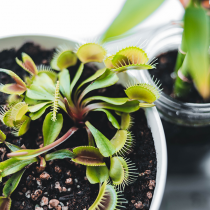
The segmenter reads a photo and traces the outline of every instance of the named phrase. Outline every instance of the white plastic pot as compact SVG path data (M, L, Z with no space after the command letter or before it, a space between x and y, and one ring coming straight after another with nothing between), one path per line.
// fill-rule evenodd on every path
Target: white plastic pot
M160 206L162 199L164 191L166 181L167 169L167 154L165 137L161 121L156 108L147 108L145 111L148 124L151 129L153 136L156 150L157 158L157 170L156 185L151 205L150 210L158 210ZM41 48L50 49L62 44L65 44L69 46L73 49L75 48L76 42L63 38L50 36L30 35L23 35L21 36L15 36L0 38L0 52L4 49L14 48L18 48L22 46L26 42L31 41L43 47ZM123 74L121 78L121 83L127 82L127 80L131 74L136 73L131 71L127 74ZM144 81L144 80L139 73L136 77L140 81Z

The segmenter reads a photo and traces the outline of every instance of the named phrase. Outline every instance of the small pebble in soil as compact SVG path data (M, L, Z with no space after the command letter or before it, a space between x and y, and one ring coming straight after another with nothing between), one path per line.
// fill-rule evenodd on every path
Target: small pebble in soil
M25 194L26 198L30 198L31 196L31 191L29 189Z
M152 194L149 190L149 192L147 192L147 196L150 200L152 198Z
M56 199L51 199L49 202L49 209L55 208L58 207L59 201Z
M61 191L62 193L62 189L59 182L56 182L55 185L55 189L58 189L60 193Z
M37 190L33 193L31 195L32 200L35 201L42 195L42 190L39 189Z
M149 180L149 185L148 183L149 189L153 190L153 189L155 186L155 180Z
M44 171L40 176L40 177L42 180L46 180L50 179L50 175L46 172Z
M69 179L66 179L65 183L68 185L72 185L73 183L73 179L71 178L67 178Z
M60 167L59 166L55 166L55 172L57 173L61 173L62 171Z
M43 206L48 205L48 201L49 201L47 197L43 196L40 202L40 205Z
M69 170L66 172L67 176L71 177L71 171Z
M35 210L45 210L41 207L35 207Z
M40 186L42 185L42 182L40 178L36 178L37 185Z
M136 207L134 208L139 209L143 209L144 206L141 201L139 201L133 205Z

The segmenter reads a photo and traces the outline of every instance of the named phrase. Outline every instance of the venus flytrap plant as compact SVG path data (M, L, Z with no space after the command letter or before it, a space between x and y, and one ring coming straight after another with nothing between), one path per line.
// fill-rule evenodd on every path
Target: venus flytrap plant
M31 58L25 53L22 54L22 61L16 59L17 63L31 75L24 82L16 75L10 71L0 69L0 71L12 75L17 84L14 84L18 91L14 88L0 88L2 92L10 94L10 105L7 105L1 113L1 121L8 126L14 129L17 128L16 135L21 136L28 130L30 121L39 119L47 110L51 109L44 118L42 129L43 137L43 147L36 149L22 149L5 141L4 133L0 133L0 141L6 144L11 151L7 156L9 159L0 163L0 176L4 177L11 174L15 174L22 170L27 166L35 162L39 162L41 168L45 168L48 160L69 158L74 162L86 166L86 175L91 184L99 183L100 189L99 194L95 202L89 209L107 209L111 210L118 209L121 204L125 201L120 198L118 191L135 181L137 177L137 170L134 165L126 156L131 153L135 145L135 141L130 129L132 125L132 118L130 114L138 110L142 107L150 107L154 106L153 102L158 99L160 90L148 84L137 84L131 85L125 89L125 97L119 98L112 98L98 95L92 96L87 96L91 91L111 86L117 83L119 79L118 73L133 69L136 70L155 68L154 64L148 62L147 54L141 49L137 47L128 47L119 51L114 55L106 57L106 50L100 45L96 43L88 43L78 47L78 49L74 52L66 47L60 47L56 52L51 62L52 69L43 66L37 67ZM116 133L111 140L106 137L88 121L86 121L87 116L91 111L104 112L108 120L116 130ZM88 146L84 145L70 149L65 149L48 152L70 138L79 128L86 128L88 139ZM97 71L90 77L78 84L78 82L85 68L85 64L91 62L101 62L104 61L106 67ZM58 138L63 126L63 113L67 114L74 124L63 136ZM71 73L71 66L75 66L79 59L80 65L73 79L70 77ZM18 97L22 99L16 103L11 103ZM115 115L118 114L122 121L119 123ZM110 161L110 166L106 166L106 161ZM108 185L107 180L110 180Z

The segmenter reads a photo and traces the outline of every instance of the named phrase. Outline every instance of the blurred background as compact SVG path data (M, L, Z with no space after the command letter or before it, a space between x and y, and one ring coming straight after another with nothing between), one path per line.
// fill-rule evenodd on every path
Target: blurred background
M4 1L0 0L0 37L25 34L37 34L52 35L72 39L80 42L97 40L100 36L107 28L119 12L124 4L125 0L107 0L105 1L91 0L36 0L36 1L22 0L17 1L13 0ZM204 143L200 140L200 144L182 144L170 141L170 135L166 133L168 152L168 174L165 192L160 210L210 210L210 143L206 139ZM153 14L129 32L131 35L124 39L123 42L126 45L136 45L136 43L146 43L148 40L148 34L158 29L162 25L175 21L181 20L184 13L184 9L178 0L166 0ZM113 45L117 47L119 43L117 40ZM165 130L167 125L163 122ZM180 129L178 127L173 129Z

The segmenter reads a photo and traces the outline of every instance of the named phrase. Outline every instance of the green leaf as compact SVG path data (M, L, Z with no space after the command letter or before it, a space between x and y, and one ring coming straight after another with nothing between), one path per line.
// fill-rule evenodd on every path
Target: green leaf
M16 59L17 64L19 65L25 70L32 75L37 75L38 73L37 67L36 66L34 62L30 56L25 53L22 53L22 58L23 62L21 61L17 58Z
M77 57L75 53L68 49L58 48L57 51L54 56L52 60L50 65L51 65L52 68L59 71L67 68L71 66L74 66L77 62Z
M69 100L70 100L70 90L71 92L70 83L70 75L68 70L67 69L63 69L58 75L59 76L60 86L60 90L63 95Z
M75 154L69 150L67 149L64 149L60 150L50 153L45 156L45 160L48 161L56 159L63 159L68 158L70 159L75 157Z
M29 87L31 88L27 90L26 95L28 98L38 100L49 100L53 101L54 99L54 98L53 94L51 94L48 92L43 88L39 86L33 84Z
M93 96L91 97L90 97L84 100L83 103L84 104L86 104L90 102L95 100L99 100L112 104L117 105L121 105L126 103L126 102L130 99L125 97L123 98L113 98L102 96Z
M92 146L81 146L73 149L73 154L74 152L75 156L72 160L73 161L80 164L88 166L104 166L106 165L103 159L103 157L101 153L100 154L99 149Z
M43 72L45 74L47 74L47 75L53 82L54 84L57 80L57 73L56 73L48 67L43 65L42 65L38 66L38 68L39 72L38 70L38 76L42 76Z
M209 41L210 33L209 35L210 27L210 23L209 18L206 11L201 7L193 7L191 6L186 9L184 20L184 31L185 39L187 47L187 51L189 58L189 73L196 85L196 87L204 99L210 98L210 85L209 74L210 62L208 50L209 48Z
M116 129L120 129L120 126L117 120L116 119L108 110L104 109L96 109L93 111L100 111L104 112L107 116L108 119Z
M46 73L42 73L41 75L40 73L38 77L37 75L33 81L32 85L34 85L38 86L43 89L50 94L54 94L55 90L55 85L53 81Z
M38 159L36 158L34 158L26 160L19 160L15 158L12 158L8 159L6 161L0 162L0 177L4 177L17 172L18 171L22 169L26 166L30 164L38 161Z
M22 95L26 90L26 88L18 85L19 84L8 84L4 85L0 85L0 91L7 94L13 94Z
M14 125L14 120L11 114L11 108L9 109L6 111L5 110L5 115L4 113L2 121L6 126L10 127L13 127Z
M28 105L24 102L20 102L16 104L12 107L11 112L11 116L12 116L14 121L21 120L24 115L28 112Z
M81 62L85 63L92 62L102 62L106 55L106 50L100 45L96 43L88 43L81 45L78 49L76 53Z
M115 19L110 26L103 35L102 38L102 42L106 42L107 41L112 37L118 36L126 32L138 24L146 18L156 10L161 4L164 0L152 0L148 1L142 0L141 1L137 0L133 0L129 1L126 1L122 9L119 14Z
M102 183L106 180L108 180L109 176L109 172L107 166L87 166L86 171L86 176L89 181L91 184Z
M125 178L125 172L122 164L120 160L121 157L112 157L110 160L110 176L112 180L114 185L121 185L123 182Z
M20 171L19 171L12 175L11 179L10 177L9 179L6 183L3 189L3 195L6 197L10 197L12 193L17 187L23 174L25 171L25 169L24 169Z
M84 68L84 64L82 63L81 63L78 69L74 78L70 87L70 93L72 93L73 89L78 81L82 73Z
M25 95L24 101L29 105L37 105L35 104L43 103L43 101L41 100L34 100L30 98L29 98Z
M132 100L139 100L144 101L150 103L152 103L160 97L159 89L152 85L145 83L141 83L136 85L128 87L125 91L126 95Z
M31 106L28 107L28 109L30 112L34 112L33 113L38 111L48 104L52 102L42 102L44 103L41 103Z
M103 74L104 74L104 73L106 70L106 68L98 70L94 73L94 74L85 80L78 86L77 90L78 90L85 84L91 82L99 77Z
M21 150L21 148L15 145L8 142L5 142L6 146L13 152L16 151Z
M39 110L39 111L32 113L29 114L29 115L33 121L34 120L35 120L39 118L43 115L47 108L48 108L52 105L49 104L47 105L46 105Z
M0 143L3 143L6 139L6 135L0 130Z
M9 70L5 69L0 69L0 73L1 72L5 73L9 75L14 79L16 83L12 84L1 85L0 87L0 91L8 94L15 94L20 95L22 94L27 90L26 85L18 75L17 75L13 72Z
M11 202L12 202L10 198L2 197L0 197L0 209L3 210L10 210L11 206Z
M113 155L115 152L115 148L107 138L99 131L87 121L86 123L85 121L86 126L87 126L94 137L96 144L99 149L100 153L105 157L109 157Z
M14 122L15 128L15 132L12 133L16 136L21 136L25 134L28 130L29 129L31 120L30 117L29 117L25 115L24 115L22 119L20 121L16 121Z
M88 93L93 90L107 87L114 85L119 79L117 75L115 75L117 74L111 71L112 70L107 69L105 73L103 74L92 83L86 87L84 91L82 93L80 97L82 98Z
M125 203L127 203L125 199L117 192L114 186L110 185L107 184L107 181L105 181L101 187L97 197L94 203L90 206L89 210L94 210L98 209L103 210L113 210L118 209L122 207L123 208L122 204Z
M121 128L122 130L126 130L129 129L129 128L131 124L131 118L130 114L126 113L122 113L121 118Z
M55 140L58 136L62 128L63 124L63 118L62 114L57 114L57 119L56 121L52 121L52 112L51 112L47 114L43 123L43 132L44 142L44 146L46 146L50 144L55 141Z
M127 101L125 104L117 106L118 105L114 105L107 103L101 103L101 107L108 109L114 110L119 112L130 113L134 112L138 110L139 110L140 106L139 107L139 102L135 100L133 101Z
M124 146L126 144L127 134L127 130L118 130L115 135L111 140L111 142L116 149L116 152L120 151Z

